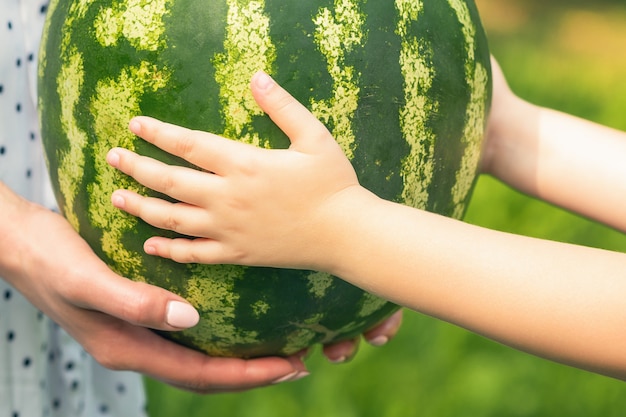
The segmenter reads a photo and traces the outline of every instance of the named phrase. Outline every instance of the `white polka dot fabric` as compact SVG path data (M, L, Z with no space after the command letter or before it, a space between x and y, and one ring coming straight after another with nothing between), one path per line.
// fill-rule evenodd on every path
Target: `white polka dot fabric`
M105 416L136 417L145 415L145 399L141 377L135 373L110 371L101 367L73 340L60 328L31 305L15 290L0 278L0 417L79 416ZM29 199L53 208L54 203L43 161L36 109L36 72L38 45L48 0L0 0L0 180L18 193Z

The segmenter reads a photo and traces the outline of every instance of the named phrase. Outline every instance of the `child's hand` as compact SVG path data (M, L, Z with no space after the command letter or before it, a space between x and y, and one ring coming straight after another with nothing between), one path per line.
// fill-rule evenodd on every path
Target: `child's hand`
M157 227L200 238L194 239L153 237L144 243L146 252L180 262L223 263L281 267L307 268L320 267L314 261L321 258L314 251L323 249L324 236L322 231L329 215L340 210L336 205L337 196L361 188L351 165L327 129L303 106L264 73L256 73L252 80L252 91L258 103L292 141L289 150L266 150L203 132L190 130L143 117L134 118L130 124L131 131L149 142L202 168L208 172L168 165L123 149L112 149L107 158L109 163L148 187L172 197L182 203L171 203L157 198L147 198L126 190L117 190L112 197L113 204ZM336 227L328 230L337 233Z
M288 136L292 143L289 150L265 150L203 132L193 131L141 116L131 121L130 128L134 133L168 152L179 156L209 172L170 166L123 149L113 149L108 156L108 162L146 186L181 201L175 204L159 199L143 197L127 190L117 190L111 198L115 206L141 218L153 226L200 238L194 239L153 237L145 243L146 252L182 262L223 263L323 269L318 260L330 261L332 256L323 252L336 253L325 234L341 234L340 220L334 222L330 220L353 216L338 197L343 194L371 194L359 186L355 172L340 148L325 127L304 107L265 74L259 72L252 79L252 91L259 104ZM364 333L363 337L372 344L380 346L396 335L402 320L402 313L398 312L382 323ZM333 363L348 360L356 353L358 338L323 347L324 353Z

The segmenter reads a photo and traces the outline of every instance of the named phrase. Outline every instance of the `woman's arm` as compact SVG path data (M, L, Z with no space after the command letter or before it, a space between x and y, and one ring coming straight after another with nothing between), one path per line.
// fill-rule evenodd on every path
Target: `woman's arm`
M362 288L413 309L456 324L522 350L593 371L626 379L626 311L622 302L626 289L626 255L497 232L383 200L361 187L352 169L328 131L303 107L262 73L253 78L253 93L261 106L293 141L290 150L262 150L205 133L191 131L143 117L131 122L132 131L167 151L174 153L215 174L168 166L121 149L111 151L108 162L150 187L186 203L174 204L121 190L113 195L114 204L157 226L201 237L194 240L153 238L146 242L147 252L184 262L231 263L315 269L330 272ZM496 124L503 138L519 129L529 128L517 151L513 140L496 139L491 129L484 164L485 170L536 196L546 192L545 184L576 187L579 181L560 175L552 159L533 151L532 143L545 143L542 135L533 135L532 125L541 126L541 110L523 105L527 112L513 111ZM626 176L618 177L604 176L603 190L619 189ZM598 137L610 132L609 139L594 138L611 144L621 135L590 125ZM571 123L572 118L552 118L551 130L564 131L569 126L555 127L554 122ZM626 157L617 145L608 160L614 162ZM577 159L578 169L588 171L592 165L584 158ZM589 145L577 140L579 148L575 154L590 153ZM572 208L580 207L568 197L558 197ZM534 177L538 165L542 167L541 182ZM605 212L608 221L620 222ZM500 165L500 158L506 159L509 165ZM542 127L534 132L551 131Z

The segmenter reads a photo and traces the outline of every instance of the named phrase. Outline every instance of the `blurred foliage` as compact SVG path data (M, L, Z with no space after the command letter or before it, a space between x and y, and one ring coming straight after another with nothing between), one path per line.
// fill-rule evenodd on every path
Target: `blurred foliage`
M543 360L495 343L456 327L407 310L400 334L387 347L375 348L363 344L357 357L349 364L331 365L316 350L307 362L312 374L303 380L237 394L202 396L181 392L154 381L148 380L150 416L257 417L305 416L383 417L437 416L442 417L534 416L607 417L624 415L626 408L626 386L621 382ZM626 130L626 5L623 0L570 1L520 0L477 0L494 52L515 92L530 101ZM528 235L621 251L626 251L626 236L515 192L488 177L479 180L466 220L487 227Z

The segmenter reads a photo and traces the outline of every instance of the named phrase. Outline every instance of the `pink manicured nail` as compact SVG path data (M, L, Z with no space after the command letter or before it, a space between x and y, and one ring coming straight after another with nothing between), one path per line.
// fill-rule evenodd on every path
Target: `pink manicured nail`
M274 84L274 80L266 73L262 71L260 71L255 74L254 79L255 84L259 89L266 90L271 86Z
M179 301L170 301L167 306L166 321L170 326L182 329L195 326L199 320L199 315L197 311L194 307L187 303Z
M144 251L149 255L156 255L157 253L156 249L154 246L150 245L144 245Z
M291 381L295 381L303 378L309 375L309 372L305 371L295 371L282 377L272 382L274 384L278 384L284 382Z
M311 374L307 371L300 371L296 376L289 380L292 381L296 381L301 379Z
M387 336L383 336L381 335L367 340L368 343L373 346L378 346L376 347L382 346L388 343L389 339Z
M328 358L329 361L334 364L338 364L346 362L347 358L345 355L344 356L340 356L336 358Z

